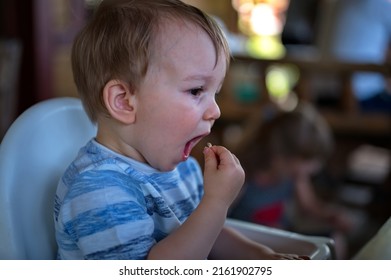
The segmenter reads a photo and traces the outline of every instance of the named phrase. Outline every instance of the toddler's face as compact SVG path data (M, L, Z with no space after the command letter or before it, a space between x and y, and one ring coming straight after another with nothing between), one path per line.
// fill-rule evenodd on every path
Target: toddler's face
M225 56L221 53L217 61L215 49L209 36L201 29L193 25L175 24L170 23L162 27L161 35L156 44L156 51L150 61L150 67L136 94L137 104L135 131L138 140L134 143L134 147L145 161L155 168L164 171L172 170L178 163L187 159L193 147L205 136L209 134L215 121L221 114L215 98L222 85L226 71L226 65Z
M322 167L322 163L320 159L304 159L296 157L291 158L287 157L277 157L274 161L273 167L285 176L294 177L306 177L308 178L320 171Z

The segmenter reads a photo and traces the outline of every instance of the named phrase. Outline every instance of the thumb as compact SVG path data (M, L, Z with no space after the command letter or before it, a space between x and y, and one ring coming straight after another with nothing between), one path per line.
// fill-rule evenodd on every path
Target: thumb
M217 164L217 159L213 150L209 147L205 147L203 151L204 157L204 171L216 169L218 162Z

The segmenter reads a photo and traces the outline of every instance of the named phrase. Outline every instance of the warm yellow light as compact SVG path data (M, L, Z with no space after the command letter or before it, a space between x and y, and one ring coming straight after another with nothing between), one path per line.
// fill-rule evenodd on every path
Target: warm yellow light
M279 67L273 67L273 68L269 70L266 76L266 85L271 96L275 99L281 100L285 99L288 94L289 94L290 88L289 78L287 74L284 70Z
M285 54L285 48L281 43L279 38L274 36L253 36L248 39L247 46L247 50L249 54L253 57L258 58L264 58L275 59L283 57Z
M232 5L235 10L239 12L243 10L243 6L244 7L249 5L254 6L254 1L252 0L232 0Z
M252 30L255 34L263 36L267 36L280 34L282 28L281 21L277 17L271 5L265 4L258 4L254 6L251 12L251 17L250 22Z
M279 107L285 110L289 110L295 107L297 102L297 95L294 93L293 88L296 84L299 78L299 70L295 67L291 65L273 65L267 70L266 79L266 85L269 93L270 99L276 103Z

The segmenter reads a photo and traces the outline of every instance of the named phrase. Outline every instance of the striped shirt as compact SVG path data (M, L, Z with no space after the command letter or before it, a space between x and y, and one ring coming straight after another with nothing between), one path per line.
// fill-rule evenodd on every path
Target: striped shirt
M54 217L59 259L145 259L151 247L164 238L181 225L199 204L203 193L203 182L201 171L197 162L193 157L179 164L172 172L160 172L147 165L118 154L99 144L95 140L91 140L85 147L81 149L77 158L68 168L59 182L55 198Z

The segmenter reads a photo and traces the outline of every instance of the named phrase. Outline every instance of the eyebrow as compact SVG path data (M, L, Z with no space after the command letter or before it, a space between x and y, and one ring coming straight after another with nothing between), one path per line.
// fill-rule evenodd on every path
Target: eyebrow
M197 80L207 80L207 81L211 80L211 76L205 75L199 74L201 75L193 75L187 76L183 79L184 81Z

